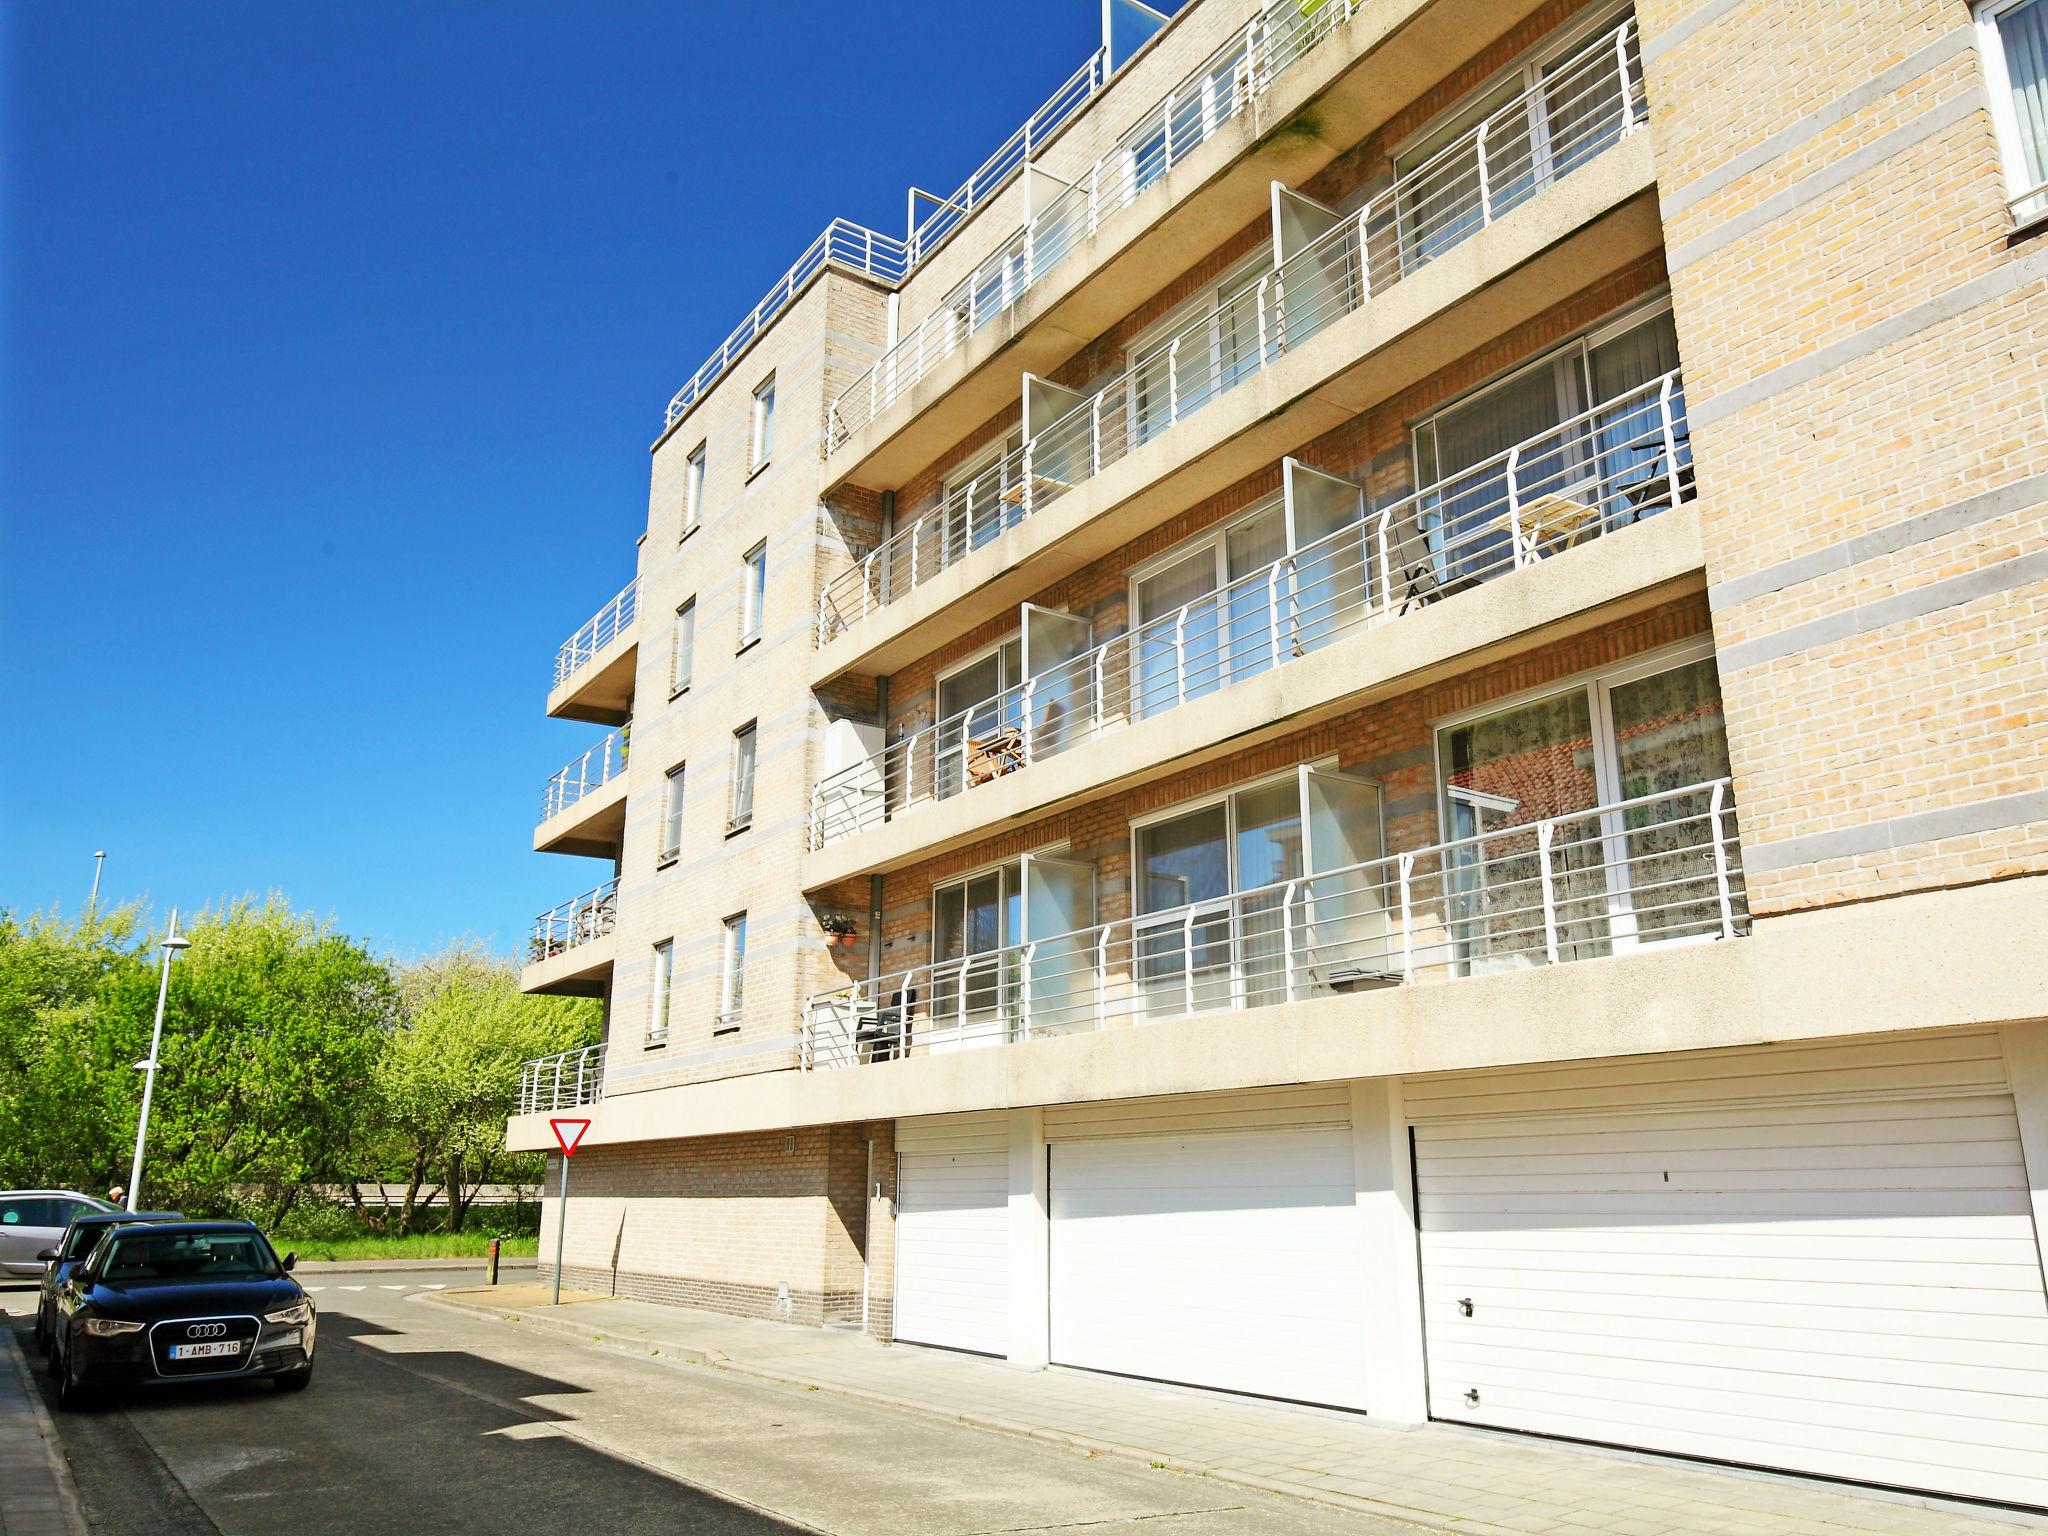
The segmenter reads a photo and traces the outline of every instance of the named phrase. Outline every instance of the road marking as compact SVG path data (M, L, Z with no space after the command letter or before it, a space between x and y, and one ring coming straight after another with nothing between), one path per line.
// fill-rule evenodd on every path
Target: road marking
M444 1283L432 1283L430 1284L422 1284L419 1288L427 1290L438 1290L446 1288Z
M361 1285L345 1285L338 1288L346 1291L357 1292L361 1292L367 1288Z
M306 1286L301 1287L309 1293L317 1293L323 1291L326 1287Z
M408 1288L405 1284L383 1284L378 1288L390 1291L402 1291Z

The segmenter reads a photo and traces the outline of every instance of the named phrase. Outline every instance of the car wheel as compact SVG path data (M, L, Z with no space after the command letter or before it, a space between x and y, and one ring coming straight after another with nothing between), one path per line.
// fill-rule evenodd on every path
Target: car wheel
M70 1412L82 1410L90 1405L91 1395L86 1387L74 1379L68 1349L60 1365L56 1352L52 1352L52 1367L56 1382L56 1404L61 1411Z
M299 1392L308 1387L312 1378L312 1368L310 1365L300 1369L273 1377L276 1390L280 1392Z

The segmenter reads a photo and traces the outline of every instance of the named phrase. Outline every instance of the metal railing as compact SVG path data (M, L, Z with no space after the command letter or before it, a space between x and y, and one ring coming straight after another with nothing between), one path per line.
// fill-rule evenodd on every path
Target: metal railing
M637 615L637 576L558 648L554 670L553 686L558 687L591 662L600 652L631 627Z
M820 849L924 804L952 796L1311 654L1348 633L1391 620L1641 521L1694 496L1693 470L1681 375L1675 370L1344 526L1225 585L1065 660L988 699L891 743L875 756L819 780L809 810L810 847ZM1231 518L1237 523L1281 512L1285 491L1252 503Z
M836 217L672 398L666 412L665 427L672 427L718 380L752 341L791 303L819 270L833 262L891 284L900 282L908 270L906 243L846 219Z
M522 1067L518 1098L518 1114L552 1113L598 1103L602 1098L606 1046L602 1043L526 1061Z
M618 880L614 877L585 893L539 915L536 919L528 954L530 963L546 960L613 932L616 923Z
M2008 207L2015 227L2024 227L2044 219L2048 219L2048 179L2038 184L2009 200Z
M572 807L588 794L610 782L623 772L629 750L630 726L608 734L597 744L549 778L546 788L540 820L542 824Z
M919 967L815 995L806 1004L801 1054L806 1069L849 1066L902 1057L1599 957L1666 943L1730 938L1748 931L1748 916L1730 781L1719 779L1459 838L1359 864Z
M1272 270L1133 360L1121 376L979 474L954 488L934 507L829 582L820 597L817 625L820 646L888 606L1264 369L1633 132L1646 120L1632 18L1560 62L1545 76Z
M981 164L951 196L942 198L916 190L912 191L906 255L907 267L913 270L978 208L1003 188L1029 161L1032 155L1100 91L1108 81L1107 53L1100 47L1006 140ZM920 197L932 205L921 222L917 216L916 204Z
M827 449L836 448L919 382L967 338L1008 311L1023 294L1057 269L1094 234L1103 219L1122 209L1241 113L1298 59L1355 13L1362 0L1290 0L1265 7L1184 79L939 301L939 305L828 406Z

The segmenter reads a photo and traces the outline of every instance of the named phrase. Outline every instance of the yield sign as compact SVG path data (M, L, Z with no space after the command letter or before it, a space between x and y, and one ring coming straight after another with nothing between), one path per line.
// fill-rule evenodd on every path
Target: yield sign
M553 1118L550 1123L565 1156L573 1156L592 1122L586 1118Z

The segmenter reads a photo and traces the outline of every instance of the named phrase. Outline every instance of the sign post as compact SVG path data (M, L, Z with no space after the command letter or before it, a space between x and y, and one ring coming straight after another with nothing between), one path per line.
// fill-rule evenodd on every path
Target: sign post
M558 1192L557 1247L554 1271L552 1305L560 1306L562 1269L567 1210L567 1197L570 1161L591 1124L588 1118L554 1118L550 1123L561 1149L561 1173Z

